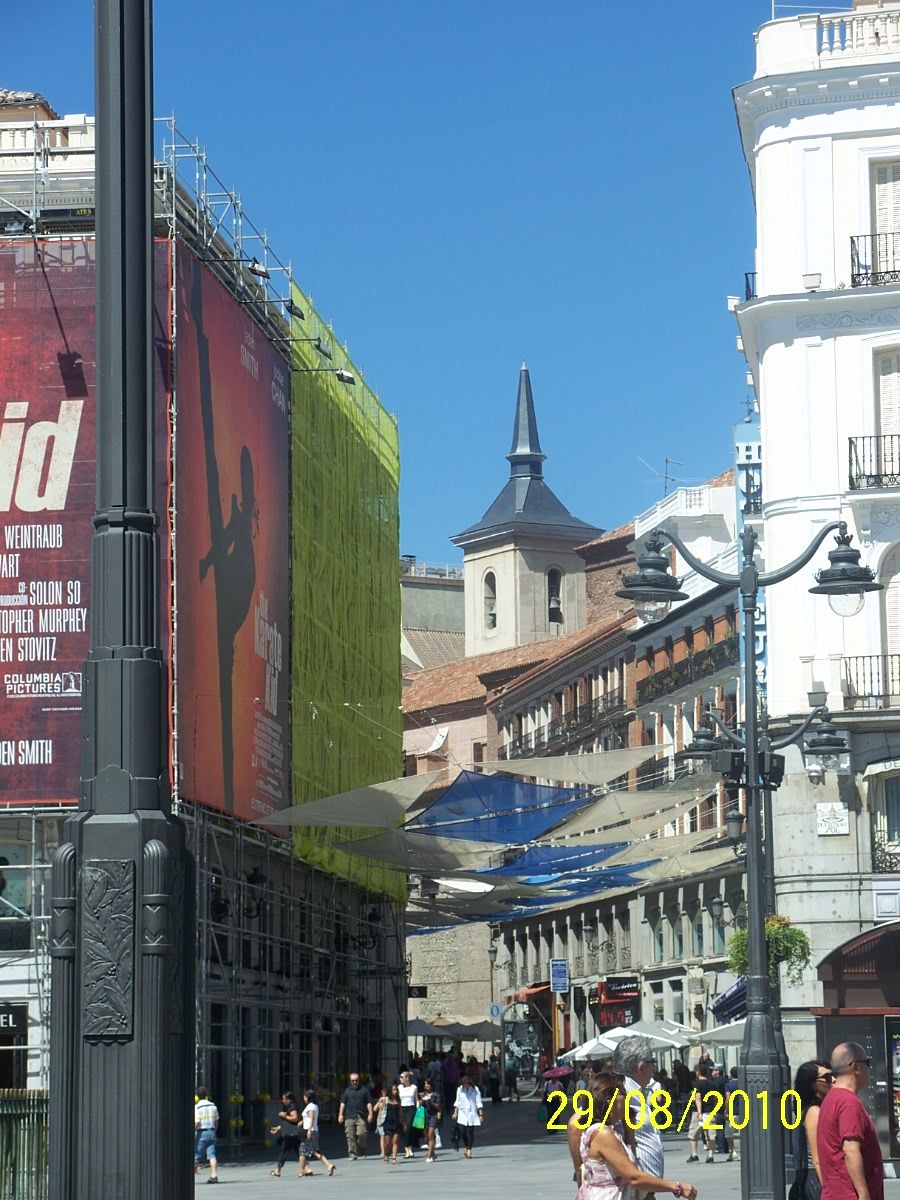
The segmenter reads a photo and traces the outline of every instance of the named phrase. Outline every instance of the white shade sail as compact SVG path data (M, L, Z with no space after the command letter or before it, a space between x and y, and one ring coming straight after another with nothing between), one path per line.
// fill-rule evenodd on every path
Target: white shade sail
M497 844L390 829L371 837L339 843L342 850L401 867L411 872L449 872L490 866L506 847Z
M429 788L451 782L447 767L437 771L390 780L301 804L252 820L250 824L276 828L284 826L331 827L391 828L403 820L408 811Z
M730 844L722 847L700 852L685 852L659 862L639 872L641 879L650 882L661 882L696 874L735 861L733 851Z
M482 764L485 768L504 773L551 780L558 783L593 786L602 786L659 753L660 748L656 746L596 752L584 754L535 757L510 760L493 760Z
M711 773L703 773L665 787L642 791L618 791L609 793L582 809L569 820L559 825L547 838L557 838L600 830L624 819L631 822L635 819L671 809L678 805L688 805L696 802L715 788L719 778ZM596 841L617 841L621 835L635 836L629 828L617 832L619 836L604 838ZM660 827L672 818L666 817L643 832L647 832Z
M651 859L670 860L707 842L715 840L725 829L713 828L675 836L640 840L614 855L604 861L604 866L616 866L644 862ZM697 863L705 862L705 859L696 859Z

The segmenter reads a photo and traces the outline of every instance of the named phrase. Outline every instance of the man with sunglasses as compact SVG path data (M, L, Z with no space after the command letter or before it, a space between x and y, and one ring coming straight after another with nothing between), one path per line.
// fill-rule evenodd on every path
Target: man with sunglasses
M628 1100L628 1125L634 1132L636 1156L642 1171L662 1178L664 1167L664 1152L662 1139L652 1120L650 1098L654 1092L660 1090L660 1084L654 1079L655 1065L651 1043L645 1036L633 1035L621 1039L616 1044L613 1057L613 1069L625 1077L624 1085ZM653 1193L637 1192L639 1200L649 1200Z
M832 1053L831 1064L834 1082L821 1102L817 1132L818 1159L822 1183L822 1200L884 1200L884 1168L876 1131L871 1118L859 1098L859 1094L870 1082L872 1060L860 1044L848 1042L837 1045Z

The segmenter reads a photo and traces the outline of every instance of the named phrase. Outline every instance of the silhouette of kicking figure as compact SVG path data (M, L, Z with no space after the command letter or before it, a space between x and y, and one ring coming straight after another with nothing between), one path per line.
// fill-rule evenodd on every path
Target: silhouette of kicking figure
M257 519L253 464L249 449L245 445L240 452L241 499L232 493L229 520L224 523L219 490L219 473L215 447L208 339L202 326L202 270L195 264L191 307L197 333L200 398L205 452L210 530L210 548L199 564L199 579L203 582L209 570L213 570L215 588L223 775L223 805L226 812L234 812L233 754L234 750L233 712L233 671L235 638L248 616L256 583L255 560L253 542L256 533Z

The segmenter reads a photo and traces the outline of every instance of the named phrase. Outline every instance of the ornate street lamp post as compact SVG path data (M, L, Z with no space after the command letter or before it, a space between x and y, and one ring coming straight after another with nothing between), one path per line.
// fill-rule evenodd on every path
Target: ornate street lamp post
M82 780L79 812L69 819L52 867L49 1194L56 1200L132 1197L136 1200L186 1200L194 1191L191 1171L194 1013L193 872L182 823L171 815L165 749L164 665L158 639L157 518L153 508L152 66L150 0L96 0L97 97L97 337L96 498L92 547L91 644L86 670Z
M706 729L700 753L709 756L712 768L723 773L733 784L742 781L747 803L747 903L748 937L747 1016L741 1060L744 1087L752 1108L743 1138L741 1166L743 1200L783 1200L785 1192L783 1130L780 1117L780 1102L788 1067L776 1034L765 937L766 885L763 834L763 810L767 792L781 781L785 761L775 751L799 740L817 716L826 716L825 710L815 710L793 735L773 742L760 729L757 693L756 615L759 590L788 579L808 564L829 533L838 530L837 549L830 554L831 566L819 573L814 592L828 595L834 609L844 616L859 611L864 592L879 589L870 570L859 565L859 552L852 549L845 522L833 522L825 526L799 556L783 568L761 573L754 560L758 538L751 526L741 533L740 573L734 576L701 562L673 532L653 530L637 562L638 572L626 577L618 596L632 601L640 620L658 621L668 613L671 604L688 598L669 571L669 559L661 553L665 541L672 543L696 573L716 584L739 588L743 624L744 728L740 735L713 718L728 745L711 740ZM821 753L814 744L805 746L807 755ZM761 1104L768 1105L766 1127L763 1123ZM771 856L771 818L766 829ZM829 742L828 751L833 754L836 746Z

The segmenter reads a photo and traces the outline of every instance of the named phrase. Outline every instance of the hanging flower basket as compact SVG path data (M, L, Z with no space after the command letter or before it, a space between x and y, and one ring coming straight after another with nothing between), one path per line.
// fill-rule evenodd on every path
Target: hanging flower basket
M766 943L768 955L769 977L773 985L778 985L778 966L784 963L787 981L796 984L801 982L805 969L810 965L812 955L810 942L806 933L791 924L788 918L777 914L767 918L765 922ZM732 936L728 944L728 967L737 976L746 975L748 970L748 929L739 929Z

